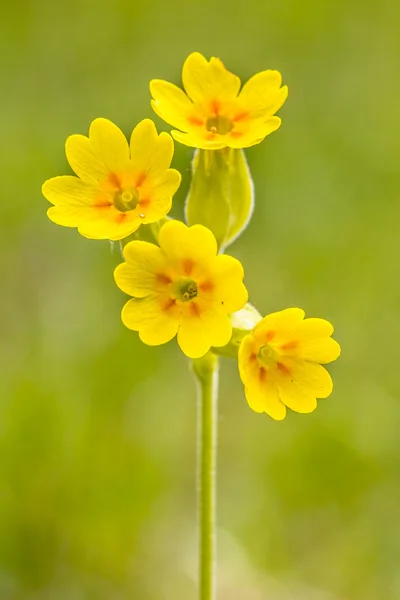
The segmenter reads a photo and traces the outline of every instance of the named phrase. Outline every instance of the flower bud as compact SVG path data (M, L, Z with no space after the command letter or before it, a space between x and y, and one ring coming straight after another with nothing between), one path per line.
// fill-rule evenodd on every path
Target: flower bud
M237 238L246 227L251 216L254 202L253 183L243 150L228 148L224 148L220 150L196 150L192 164L192 181L186 203L186 219L189 225L201 224L209 228L214 234L217 240L220 251L224 249Z

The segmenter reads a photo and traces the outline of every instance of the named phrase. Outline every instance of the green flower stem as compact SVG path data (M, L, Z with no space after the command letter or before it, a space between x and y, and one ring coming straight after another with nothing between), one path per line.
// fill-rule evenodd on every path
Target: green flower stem
M193 361L193 366L198 382L198 511L199 533L199 570L198 579L199 591L198 600L215 600L216 594L216 464L217 442L217 412L219 368L218 359L213 353L209 352L206 356Z

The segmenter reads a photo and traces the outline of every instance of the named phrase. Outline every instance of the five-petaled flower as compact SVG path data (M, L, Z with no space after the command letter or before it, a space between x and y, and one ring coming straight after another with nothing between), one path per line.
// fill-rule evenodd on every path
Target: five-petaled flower
M240 375L245 387L246 398L251 408L257 412L265 412L275 419L280 420L286 416L286 406L297 412L306 413L312 412L317 406L317 398L326 398L332 392L332 381L330 375L322 365L337 359L340 353L340 345L330 337L333 332L333 327L328 321L317 318L304 318L304 311L298 308L291 308L265 316L255 327L252 332L243 339L239 351L239 367Z
M198 52L189 55L184 64L182 74L183 87L187 93L171 83L161 80L151 80L150 89L153 98L152 105L155 112L168 123L181 131L172 131L173 138L184 144L203 149L218 149L226 147L241 148L252 146L260 142L268 135L280 127L281 119L274 115L285 102L288 92L287 86L281 87L282 79L281 74L275 70L268 70L260 72L251 77L240 90L241 82L237 76L227 70L219 58L211 58L209 62Z
M44 195L54 206L48 209L48 216L54 222L60 225L78 228L79 233L88 238L119 240L129 235L138 229L140 225L154 222L164 217L170 210L173 196L180 184L181 176L178 171L169 168L173 154L173 141L169 134L165 133L158 135L154 123L149 119L142 120L132 132L129 146L126 138L119 128L107 119L94 119L90 127L89 136L73 135L66 140L66 157L77 176L62 176L53 178L45 182L42 189Z
M124 247L124 262L115 269L115 280L120 289L132 297L122 309L122 321L129 328L139 332L140 340L149 345L158 345L168 342L177 334L178 345L189 358L202 357L212 346L219 347L226 345L231 338L232 326L228 315L245 306L248 295L243 282L243 269L239 260L227 255L218 255L216 239L210 230L201 225L187 226L179 221L170 221L162 226L159 236L159 246L143 241L132 241Z

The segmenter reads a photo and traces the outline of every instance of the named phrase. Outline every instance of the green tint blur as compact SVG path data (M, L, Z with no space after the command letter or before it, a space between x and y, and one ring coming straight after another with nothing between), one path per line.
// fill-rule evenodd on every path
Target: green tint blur
M219 600L397 600L400 596L400 383L398 357L400 334L400 154L399 3L395 0L367 3L360 0L297 1L177 0L147 2L135 0L18 0L3 4L0 25L1 78L0 329L0 600L194 600L196 555L195 508L195 390L187 361L173 342L159 349L146 347L119 322L124 297L113 282L112 271L121 258L108 242L89 241L48 221L40 184L49 177L70 173L64 154L64 140L72 133L87 133L92 118L108 117L128 134L141 118L152 117L147 84L152 77L179 82L182 63L191 50L220 57L242 80L267 67L281 70L290 95L281 112L283 127L246 153L255 183L256 203L252 223L228 251L243 261L250 298L262 314L296 305L333 322L343 350L341 359L330 367L336 391L310 416L291 413L281 424L248 409L234 361L222 362L219 461ZM174 202L173 215L182 218L193 150L178 145L173 165L183 173L183 182ZM154 116L158 128L169 128Z

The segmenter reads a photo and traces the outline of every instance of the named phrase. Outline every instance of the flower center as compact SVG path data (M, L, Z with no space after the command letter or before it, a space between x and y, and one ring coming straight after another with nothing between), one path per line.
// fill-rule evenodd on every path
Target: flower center
M116 209L121 212L128 212L136 208L138 203L139 199L138 191L134 188L127 189L120 189L114 194L113 203Z
M197 297L198 289L196 281L190 278L180 278L175 282L174 287L174 292L178 299L184 302L190 301Z
M225 135L229 133L233 129L233 125L232 121L228 118L222 115L219 115L208 118L206 124L206 129L212 133L221 135Z
M266 345L261 347L258 353L257 357L259 361L260 362L265 366L270 366L274 363L276 362L276 353L270 346Z

